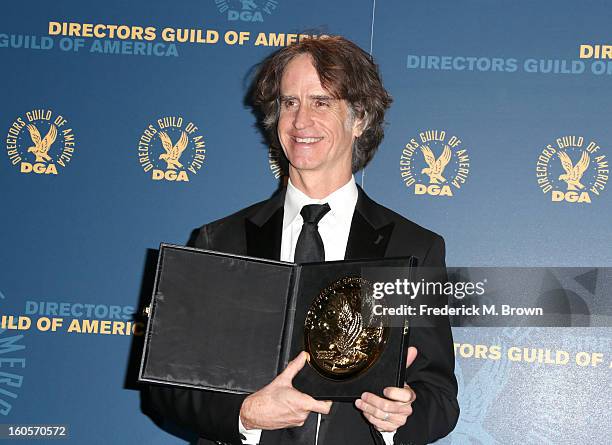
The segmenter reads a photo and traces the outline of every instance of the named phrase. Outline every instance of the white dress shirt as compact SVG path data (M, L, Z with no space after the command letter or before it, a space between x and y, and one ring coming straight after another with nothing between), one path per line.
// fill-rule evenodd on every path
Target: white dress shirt
M289 179L285 197L280 257L280 261L293 262L297 241L303 225L303 219L300 212L304 205L329 203L330 209L318 223L318 230L323 242L326 261L342 260L344 259L353 216L358 196L358 192L354 177L352 175L350 181L323 199L314 199L309 197L293 185ZM260 442L261 430L257 429L249 430L245 429L239 417L239 431L246 439L241 443L251 445L256 445ZM392 445L395 432L386 433L382 433L386 445ZM317 442L321 417L319 413L317 423Z
M284 205L284 211L280 258L283 261L293 262L297 241L303 225L303 219L300 213L303 206L311 204L320 204L329 203L330 211L325 214L318 224L318 230L324 245L326 261L344 260L353 214L358 197L358 193L354 178L351 175L351 180L346 184L323 199L312 199L295 187L290 180L287 187Z

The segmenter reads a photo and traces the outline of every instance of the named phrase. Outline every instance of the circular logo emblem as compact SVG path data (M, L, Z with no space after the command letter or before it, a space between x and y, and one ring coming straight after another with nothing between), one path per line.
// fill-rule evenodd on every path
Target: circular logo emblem
M357 376L373 365L381 355L389 335L389 328L378 325L369 325L363 318L363 311L372 306L373 299L372 284L363 278L346 277L337 281L321 292L311 305L306 317L304 328L305 349L310 355L310 365L323 376L335 380L346 380Z
M264 18L272 14L278 6L278 0L215 0L216 5L219 12L226 16L228 21L257 22L263 22Z
M149 124L141 135L138 146L138 156L139 162L144 172L150 175L151 179L156 181L189 182L190 178L197 175L204 162L206 155L205 141L198 128L193 122L187 121L180 116L168 116L157 119L154 123Z
M402 180L407 187L412 187L416 195L446 196L451 197L465 184L469 174L470 166L470 160L468 151L462 144L462 140L454 135L449 135L445 130L428 130L419 133L417 137L411 138L402 151L400 159L400 172Z
M49 109L36 109L27 112L14 120L8 130L6 140L6 152L12 165L18 166L20 172L24 174L56 175L70 163L76 147L75 135L66 118Z
M558 138L543 149L538 157L536 165L536 176L538 185L543 193L550 196L551 202L591 203L593 198L599 196L605 188L609 173L609 168L606 156L597 142L586 139L582 136L564 136Z

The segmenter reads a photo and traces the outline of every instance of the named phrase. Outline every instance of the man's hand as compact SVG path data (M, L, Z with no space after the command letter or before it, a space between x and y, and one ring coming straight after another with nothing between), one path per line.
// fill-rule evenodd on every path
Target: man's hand
M384 432L390 432L395 431L406 423L407 418L412 414L412 409L411 405L416 398L416 394L408 385L404 385L404 388L394 387L386 387L383 392L384 398L368 392L363 393L360 399L355 400L355 406L362 411L367 420L379 431ZM417 355L417 349L409 346L408 350L406 367L409 367L414 361Z
M308 395L296 390L292 385L292 380L303 367L306 362L308 356L307 352L302 352L288 364L285 370L270 383L258 391L248 396L243 402L240 412L240 418L243 425L246 429L260 429L271 430L291 427L302 426L311 411L323 414L328 414L332 405L331 401L318 401Z

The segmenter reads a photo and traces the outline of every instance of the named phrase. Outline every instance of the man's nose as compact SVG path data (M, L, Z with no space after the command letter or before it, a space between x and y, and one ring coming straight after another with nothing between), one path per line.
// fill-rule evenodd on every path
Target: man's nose
M297 129L301 129L306 128L312 124L312 120L311 111L308 106L304 105L300 105L296 112L295 112L293 125Z

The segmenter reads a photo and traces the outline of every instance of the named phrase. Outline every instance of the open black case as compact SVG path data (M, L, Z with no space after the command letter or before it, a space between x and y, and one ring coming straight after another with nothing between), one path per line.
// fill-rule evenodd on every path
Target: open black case
M402 270L403 277L410 278L417 261L413 257L386 259L339 261L322 263L294 264L166 244L161 244L152 300L147 311L149 315L139 377L139 381L234 393L253 393L272 381L304 347L303 327L308 309L320 292L336 280L346 277L365 277L370 271L390 267ZM344 382L327 379L307 363L292 382L297 389L319 399L334 400L350 400L359 398L363 391L381 393L385 386L403 386L404 381L408 331L406 322L403 326L391 327L387 341L378 359L366 372Z

